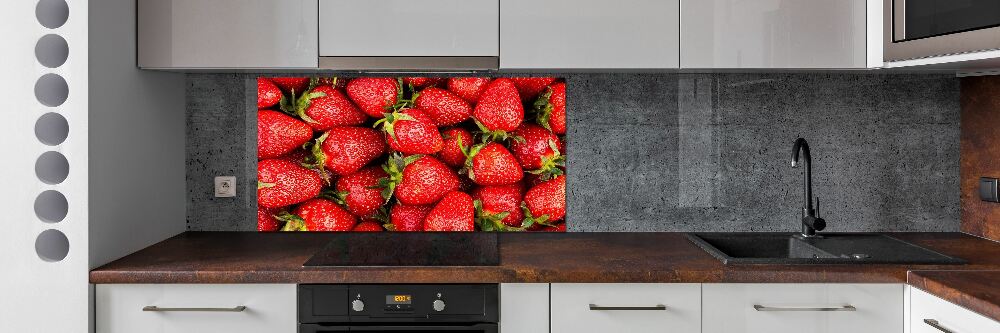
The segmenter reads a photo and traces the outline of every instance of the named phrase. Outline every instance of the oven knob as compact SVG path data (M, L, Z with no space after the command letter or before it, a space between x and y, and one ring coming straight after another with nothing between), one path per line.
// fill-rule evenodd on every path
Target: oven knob
M445 302L442 300L438 299L438 300L433 301L433 309L438 312L443 311L445 308Z
M359 312L363 311L364 309L364 303L362 300L358 299L353 301L352 300L351 306L354 311Z

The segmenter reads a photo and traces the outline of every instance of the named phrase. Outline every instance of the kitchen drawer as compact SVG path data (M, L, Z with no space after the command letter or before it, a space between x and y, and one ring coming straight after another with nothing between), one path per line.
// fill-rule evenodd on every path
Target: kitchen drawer
M551 284L551 333L611 332L626 332L635 333L652 332L695 333L700 332L701 301L700 296L701 288L700 284Z
M755 333L762 332L831 333L840 332L863 333L903 333L904 290L903 284L703 284L703 333Z
M957 305L949 302L916 288L910 287L910 311L909 319L910 333L1000 333L1000 323ZM932 322L938 326L933 326Z
M296 311L296 287L292 284L187 285L183 284L101 284L96 286L96 332L101 333L195 333L199 332L280 333L295 333L297 328ZM208 309L232 309L239 306L246 306L242 311L212 311ZM155 306L166 311L143 311L146 306ZM197 311L168 311L172 309L180 308Z

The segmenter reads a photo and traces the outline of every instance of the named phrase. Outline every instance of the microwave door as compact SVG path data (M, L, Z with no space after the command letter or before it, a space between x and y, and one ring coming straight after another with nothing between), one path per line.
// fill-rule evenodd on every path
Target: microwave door
M1000 0L884 0L883 12L884 56L885 61L899 61L1000 49Z
M894 16L894 24L893 35L895 42L935 37L1000 26L1000 1L994 0L896 0L893 8Z

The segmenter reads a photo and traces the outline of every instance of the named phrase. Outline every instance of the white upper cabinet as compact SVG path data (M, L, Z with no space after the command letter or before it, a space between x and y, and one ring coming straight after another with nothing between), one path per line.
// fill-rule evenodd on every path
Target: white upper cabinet
M317 64L317 0L288 0L284 1L266 0L138 0L138 66L143 68L214 69L247 68L315 68Z
M319 0L320 31L319 36L319 55L325 57L497 57L499 53L500 0Z
M505 69L658 69L678 67L679 43L679 0L502 0L500 8L500 31L501 47L500 68Z
M681 68L856 68L879 67L881 63L881 2L860 0L681 0Z

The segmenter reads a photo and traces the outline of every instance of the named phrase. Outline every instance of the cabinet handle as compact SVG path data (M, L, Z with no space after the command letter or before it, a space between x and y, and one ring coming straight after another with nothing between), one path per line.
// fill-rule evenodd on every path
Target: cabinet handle
M937 320L933 319L923 319L923 322L928 325L942 332L947 333L956 333L952 331L940 325L940 324Z
M665 310L668 308L664 305L660 304L652 306L600 306L593 304L589 304L589 309L593 311L607 311L630 310Z
M775 307L765 306L757 304L753 306L756 311L772 311L777 312L800 311L855 311L857 310L854 306L850 305L839 306L835 307Z
M155 306L146 306L142 308L142 311L163 312L242 312L246 310L247 306L238 306L230 308L166 308Z

